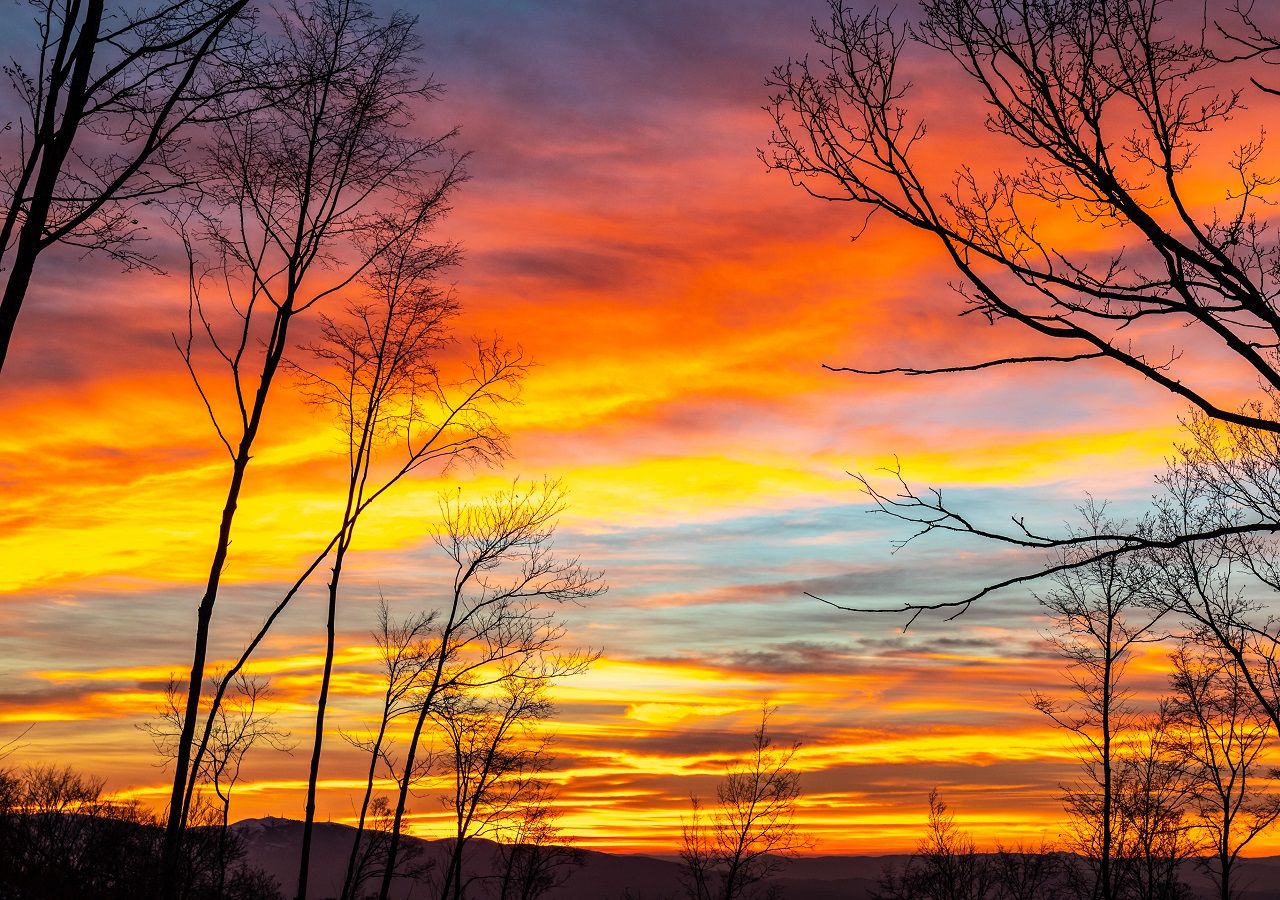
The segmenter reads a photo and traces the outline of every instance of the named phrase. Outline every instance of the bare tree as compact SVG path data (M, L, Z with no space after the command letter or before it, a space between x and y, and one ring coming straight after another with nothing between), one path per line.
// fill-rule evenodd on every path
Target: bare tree
M229 825L229 811L233 792L239 780L244 759L254 746L261 744L278 751L291 752L288 733L277 726L273 715L265 706L271 695L269 682L263 678L238 675L224 700L213 713L214 728L196 780L212 789L216 799L223 830ZM182 721L182 684L171 678L166 688L166 700L153 719L139 726L151 736L161 757L168 762L175 758ZM221 678L216 674L209 679L215 686Z
M383 598L378 606L378 626L371 636L378 647L386 684L379 721L372 735L366 738L344 735L350 744L369 754L369 765L355 833L340 900L349 900L358 895L363 883L378 872L376 860L385 861L387 836L379 831L372 841L365 842L366 821L372 803L380 802L378 816L390 822L391 812L385 797L374 798L375 779L381 765L394 773L394 761L390 758L388 730L394 720L414 711L413 699L433 661L429 639L435 619L435 612L413 614L400 621L392 619L388 603Z
M1280 387L1270 353L1280 335L1280 319L1273 305L1275 245L1258 214L1271 179L1257 170L1262 144L1246 141L1222 161L1222 203L1203 211L1184 194L1202 136L1228 121L1241 106L1242 91L1224 86L1248 76L1224 64L1204 46L1186 40L1152 0L1034 0L922 0L917 20L904 25L832 0L830 24L813 24L820 55L780 65L772 74L775 131L765 160L817 198L855 203L869 212L881 211L935 238L943 255L965 280L960 290L966 310L1038 336L1060 353L888 370L905 374L1104 359L1116 362L1216 418L1270 431L1280 430L1274 418L1231 409L1212 399L1208 382L1171 359L1143 349L1144 325L1153 319L1185 325L1271 387ZM957 173L928 171L920 160L927 128L906 106L911 87L899 66L909 46L950 67L987 110L987 131L1027 157L1024 167L988 173L962 162ZM1109 261L1084 260L1085 250L1048 244L1035 213L1056 207L1118 248Z
M475 402L455 409L437 367L437 355L451 340L449 323L457 307L435 281L436 272L454 262L457 251L452 245L430 245L418 231L425 224L414 222L409 232L396 233L397 222L383 235L374 227L374 242L388 248L383 256L373 262L364 280L374 300L350 304L344 321L322 316L323 338L309 348L317 362L307 367L299 365L305 391L317 402L335 409L345 435L348 465L345 505L332 554L328 592L325 657L318 700L303 832L299 884L306 887L326 711L335 649L337 607L344 564L355 539L358 521L381 484L370 477L386 445L402 444L407 454L394 477L437 460L443 470L460 461L494 462L506 454L505 437Z
M545 605L584 601L605 591L602 574L584 568L576 558L558 559L552 550L556 520L564 506L564 489L554 481L523 487L517 483L508 491L475 505L464 504L460 497L442 499L443 525L435 540L453 567L450 592L436 617L430 677L415 699L414 725L400 770L397 801L388 854L379 894L380 900L388 899L395 870L404 811L415 776L417 755L426 724L440 712L444 700L489 686L545 681L581 672L597 655L560 648L565 629L556 612Z
M774 710L764 707L759 725L751 737L751 748L745 760L729 769L716 791L716 808L704 820L700 801L695 796L690 819L684 823L682 857L685 865L687 889L692 900L736 900L747 896L754 886L776 872L786 857L812 845L810 839L796 830L793 817L800 792L798 772L790 766L800 744L777 748L767 728Z
M103 795L104 780L79 774L68 767L36 766L0 777L0 889L7 896L74 896L86 894L111 898L143 895L155 887L155 858L148 814L135 803L112 803Z
M1035 553L1083 547L949 601L903 604L909 621L930 608L957 615L988 593L1106 558L1145 554L1155 577L1150 604L1173 611L1187 633L1224 651L1273 727L1280 727L1280 630L1266 600L1242 584L1242 574L1273 591L1280 586L1275 537L1280 531L1280 402L1280 282L1276 281L1280 249L1267 207L1278 176L1266 167L1265 133L1244 134L1225 154L1207 136L1237 123L1244 106L1266 111L1276 95L1277 36L1251 2L1216 7L1142 0L924 0L911 23L832 0L830 21L813 25L818 54L775 69L770 107L776 127L764 161L817 198L854 204L869 216L879 211L936 241L942 258L959 276L960 310L1036 340L1032 351L977 360L909 361L887 368L835 367L839 372L924 376L1020 365L1077 367L1109 362L1191 405L1188 442L1175 453L1152 514L1087 551L1096 534L1045 534L1015 515L1012 528L987 527L946 503L940 490L916 491L897 473L891 491L861 480L879 511L911 524L916 534L959 532ZM918 52L948 65L987 112L986 129L1026 161L1010 170L962 159L951 173L926 160L927 124L910 110L911 85L903 73ZM1223 371L1261 388L1247 403L1224 385ZM1176 324L1195 355L1165 345ZM1072 224L1071 240L1043 226L1045 220ZM1206 200L1201 188L1216 176L1218 197Z
M926 836L901 873L889 871L884 874L874 895L878 900L987 900L996 884L996 874L989 859L978 853L971 836L956 825L954 816L935 787L930 793Z
M526 367L519 350L497 344L477 344L477 358L463 379L451 384L436 381L432 386L438 408L430 419L423 414L428 407L419 397L412 413L401 420L405 445L397 464L379 474L380 483L375 486L366 481L360 485L360 497L337 531L300 574L268 614L233 666L218 680L199 740L193 753L193 767L200 764L214 726L214 714L229 685L238 676L297 593L345 535L352 534L358 518L405 477L429 462L441 461L446 465L464 459L488 459L504 452L505 437L494 421L493 408L511 402ZM193 785L188 783L186 803L189 807Z
M1260 711L1280 729L1280 679L1276 665L1280 642L1280 626L1268 605L1280 585L1280 569L1275 538L1246 530L1249 523L1280 521L1275 485L1280 466L1280 449L1274 434L1194 416L1186 421L1187 439L1179 445L1159 483L1161 489L1143 529L1170 547L1149 551L1158 579L1153 585L1153 602L1162 602L1186 622L1187 636L1198 644L1219 647L1234 664ZM1173 545L1173 537L1183 532L1221 532L1213 538ZM1277 408L1278 397L1269 394L1257 407Z
M2 762L8 757L19 751L25 746L22 742L25 737L34 727L34 722L25 728L16 735L0 743L0 762Z
M251 63L267 77L235 112L218 122L206 151L208 166L201 178L201 217L179 223L192 261L190 327L186 340L177 342L230 462L230 476L204 593L198 606L193 655L166 834L166 871L171 869L186 813L191 762L212 619L230 543L235 512L274 381L287 347L292 321L323 300L349 288L387 253L386 236L419 235L445 212L447 199L461 177L458 160L445 153L448 137L425 139L409 136L416 106L435 97L437 86L418 77L412 60L417 48L410 18L395 14L383 22L358 0L316 0L315 5L290 7L279 22L278 34ZM202 360L211 355L227 375L229 399L214 393ZM212 286L226 298L231 327L212 314L206 291ZM201 245L212 249L207 261L197 253Z
M1118 896L1140 900L1189 900L1191 894L1179 875L1182 863L1201 852L1189 819L1191 781L1175 723L1167 703L1162 703L1157 711L1138 723L1118 755L1115 783L1116 840L1118 871L1113 882Z
M1035 900L1063 892L1065 885L1063 856L1043 840L1038 846L1029 846L1020 842L1011 847L1000 845L990 863L995 884L997 900Z
M1118 822L1116 757L1122 736L1134 727L1134 710L1120 680L1136 646L1162 638L1151 631L1163 614L1145 608L1148 574L1140 559L1104 555L1102 542L1075 546L1068 552L1085 557L1085 565L1065 567L1051 577L1055 587L1038 599L1055 626L1048 639L1067 664L1066 674L1073 695L1065 699L1034 693L1032 705L1075 739L1084 777L1077 784L1064 788L1064 799L1072 820L1074 850L1095 867L1096 895L1103 900L1118 900L1122 888L1113 863L1123 852L1123 830ZM1116 529L1100 507L1086 507L1083 511L1092 533L1110 533Z
M183 159L188 126L215 114L216 100L235 89L252 35L247 0L166 0L143 7L107 4L104 0L29 0L36 43L29 62L12 61L3 69L19 103L21 118L3 129L8 144L0 151L0 270L3 274L3 292L0 296L0 370L40 254L59 243L109 255L129 268L150 264L136 245L141 229L136 208L192 181L192 169Z
M913 376L976 371L998 366L1115 364L1187 402L1208 420L1265 435L1280 432L1275 405L1225 399L1219 372L1210 376L1164 345L1173 326L1182 326L1199 354L1219 351L1232 370L1274 392L1280 383L1275 353L1280 337L1276 268L1280 250L1263 210L1277 177L1262 170L1264 137L1244 138L1226 155L1206 147L1205 136L1239 113L1248 90L1250 107L1270 102L1267 73L1277 45L1244 3L1225 8L1204 33L1229 45L1219 49L1186 38L1186 16L1200 22L1204 9L1142 0L923 0L911 23L832 0L830 21L813 24L818 54L777 67L772 74L774 133L763 159L818 199L851 203L869 215L880 211L937 241L941 256L959 275L960 310L1034 338L1041 349L1023 355L874 369L839 366L839 371ZM911 86L903 72L915 53L950 67L987 112L986 129L1026 161L1014 169L996 169L962 160L953 173L925 163L926 124L909 109ZM1011 530L985 528L944 503L941 492L918 492L903 482L889 493L863 482L881 510L916 525L918 533L959 531L1035 552L1070 545L1078 538L1041 534L1016 516ZM1205 529L1155 536L1138 529L1115 535L1111 553L1163 550L1225 537L1280 532L1280 519L1270 516L1204 523ZM993 590L1043 577L1042 568L1014 576L950 601L906 604L902 612L941 609L957 613ZM1222 175L1219 202L1189 202L1186 185L1214 170ZM1040 223L1047 217L1072 222L1079 240L1057 241ZM1092 247L1115 248L1099 259Z
M216 845L213 849L215 890L220 895L225 888L228 871L241 851L229 832L231 797L240 778L244 759L255 746L262 745L274 750L291 753L293 748L288 733L277 726L273 715L266 706L270 696L269 682L265 679L240 675L231 682L231 688L224 700L211 713L212 728L206 751L200 760L193 788L207 787L213 791L217 803L207 805L216 811L212 829L216 834ZM182 684L171 678L166 688L165 704L157 710L155 718L138 726L150 735L164 763L171 763L176 756L182 723ZM215 687L220 680L216 674L209 679Z
M353 844L354 866L344 883L343 897L357 900L371 896L363 890L365 885L379 879L387 865L391 830L394 820L394 812L387 796L376 796L362 813L362 827ZM425 858L421 844L410 844L402 847L397 859L393 878L415 882L427 876L433 866L433 861Z
M441 887L441 900L463 900L470 879L463 870L467 844L480 836L496 836L509 821L516 820L541 791L540 775L548 763L548 739L533 730L552 713L552 705L545 695L548 680L556 675L554 671L505 679L497 696L483 697L459 691L441 699L433 716L443 735L445 750L443 755L451 764L452 791L443 799L452 816L454 827Z
M497 890L498 900L537 900L564 883L573 872L585 864L585 852L572 846L557 824L558 813L552 804L553 798L549 785L538 782L523 800L518 816L500 829L498 846L501 875Z
M1172 712L1184 734L1181 746L1188 772L1190 801L1212 854L1203 858L1204 865L1215 882L1220 900L1230 900L1237 895L1233 888L1234 868L1241 852L1280 817L1280 794L1259 787L1261 759L1273 732L1271 722L1260 709L1239 668L1220 647L1198 648L1184 643L1174 654L1173 695Z

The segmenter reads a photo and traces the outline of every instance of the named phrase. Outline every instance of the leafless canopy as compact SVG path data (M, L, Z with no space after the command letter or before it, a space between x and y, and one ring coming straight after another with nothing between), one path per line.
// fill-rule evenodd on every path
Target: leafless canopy
M3 68L18 102L22 117L1 132L6 142L0 150L0 270L3 274L3 296L0 300L0 369L4 364L17 316L27 293L37 257L57 242L108 255L130 268L151 265L138 240L146 226L139 220L139 207L194 182L194 169L186 152L192 137L188 127L218 114L219 103L242 88L253 35L246 0L165 0L140 7L132 4L111 5L100 0L29 0L36 51L27 61L13 60Z
M559 604L583 602L606 591L602 573L585 568L576 557L559 557L553 550L557 519L565 505L565 489L557 481L512 485L509 489L477 503L465 503L460 495L441 498L442 525L435 540L448 561L452 580L438 612L431 644L431 674L415 697L415 723L401 768L391 843L379 895L384 900L389 896L399 845L400 830L424 730L433 717L449 722L449 709L475 713L475 697L494 689L511 703L483 714L485 721L509 719L507 730L543 704L542 689L554 680L584 671L599 654L562 647L566 627L556 608ZM465 796L475 796L470 786Z
M1279 385L1280 251L1269 220L1269 193L1278 178L1264 171L1264 137L1261 133L1216 156L1206 137L1270 95L1268 73L1279 45L1251 5L1228 8L1206 23L1200 7L1148 0L923 0L911 21L833 0L829 21L813 23L817 52L774 69L770 109L776 126L763 160L816 198L852 204L869 218L879 212L932 237L957 275L961 314L974 314L1045 351L927 365L832 368L867 374L934 375L1016 365L1113 363L1189 403L1204 432L1225 429L1229 443L1273 446L1280 422L1271 396L1243 405L1220 388L1220 377L1165 343L1174 325L1200 358L1216 352L1272 396ZM894 470L892 490L860 478L877 510L916 526L916 534L959 532L1038 552L1104 539L1101 554L1171 553L1186 545L1280 531L1279 520L1255 502L1224 520L1202 518L1197 529L1081 536L1045 533L1015 515L1011 527L981 525L945 502L941 492L915 490ZM930 132L911 106L913 87L905 72L920 61L947 67L987 111L986 130L1023 163L994 169L964 160L954 169L928 155ZM963 610L992 591L1033 580L1072 564L1059 560L952 600L911 604L891 611ZM1214 203L1192 198L1193 183L1215 164L1223 192ZM1046 221L1076 229L1066 241Z
M729 768L716 790L716 805L707 816L698 797L692 797L692 816L683 823L682 859L684 863L686 887L691 900L737 900L748 895L753 887L777 871L786 857L811 846L811 840L797 829L793 818L800 793L799 772L790 766L800 744L778 747L767 729L773 710L766 706L762 711L760 724L752 734L750 751L744 760Z
M258 76L250 89L228 97L207 133L194 211L175 220L188 252L190 296L187 334L174 338L230 464L228 488L199 610L165 843L166 872L173 870L177 843L189 809L192 747L203 753L209 732L196 741L209 635L242 488L296 317L386 271L389 255L413 261L416 251L440 256L426 235L448 208L447 200L463 177L461 158L449 150L450 135L421 137L412 126L423 104L438 95L438 85L418 73L413 18L398 13L382 19L360 0L317 0L283 7L272 38L256 44L249 63ZM280 605L227 677L234 677L284 605ZM350 530L351 520L345 515L338 534L308 571L312 571ZM488 377L512 363L510 357L494 351ZM215 694L214 711L226 683Z

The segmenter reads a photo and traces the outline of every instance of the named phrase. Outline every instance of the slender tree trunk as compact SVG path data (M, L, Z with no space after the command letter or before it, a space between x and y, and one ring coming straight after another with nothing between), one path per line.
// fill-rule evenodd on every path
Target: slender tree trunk
M399 787L395 812L389 841L386 864L382 877L379 893L379 900L388 900L398 854L400 831L404 814L416 756L416 751L421 735L439 680L439 670L435 682L421 706L407 750L403 774ZM442 641L441 658L442 663L445 647Z
M335 649L337 596L346 552L350 545L350 530L340 543L336 552L328 594L328 609L326 631L326 651L321 686L317 704L316 723L309 775L296 900L306 900L310 853L314 827L315 807L319 769L322 751L325 718Z
M519 844L514 842L509 848L498 892L498 900L509 900L513 881L517 854L519 850Z
M218 862L218 870L216 876L216 897L220 900L225 896L225 882L228 863L227 855L228 845L229 811L230 797L229 793L224 802L219 833Z
M176 897L176 885L171 883L176 874L178 846L186 823L188 787L195 779L194 773L189 773L191 744L198 716L212 613L230 542L230 533L249 457L244 441L233 467L232 477L220 522L217 541L205 592L198 607L195 643L188 685L188 694L182 729L176 748L174 779L163 850L163 876L168 896Z
M1102 766L1103 772L1102 841L1099 876L1103 900L1114 900L1111 865L1113 845L1111 723L1111 709L1113 657L1111 645L1111 633L1112 623L1109 617L1107 624L1107 643L1105 650L1102 707L1101 713L1102 727Z
M374 424L378 417L380 398L378 387L382 373L380 356L378 379L364 411L365 416L353 456L349 457L349 481L341 529L329 586L325 660L319 697L317 703L316 724L309 778L299 869L297 900L307 900L310 853L314 827L315 802L323 743L324 727L335 649L337 603L345 558L353 540L360 503L369 467ZM384 328L381 349L386 349L387 334Z
M455 582L455 589L449 619L442 630L437 662L431 685L420 706L413 733L408 745L402 779L399 787L392 828L389 840L386 865L383 874L379 892L379 900L388 900L397 859L402 824L416 756L416 752L427 717L441 684L446 660L456 625L459 605L461 601L459 584L465 583L465 578Z
M104 0L88 0L85 6L85 17L70 55L73 61L60 123L56 119L65 76L54 66L38 134L31 139L43 143L39 170L32 190L31 201L21 225L13 259L6 264L8 271L3 294L0 298L0 371L4 366L19 312L29 287L36 259L43 248L44 233L62 167L69 154L85 108L88 80L104 12ZM74 19L69 18L62 24L64 41L75 26ZM14 203L22 203L21 196L12 198Z
M173 785L162 853L162 893L169 900L177 900L176 868L182 831L185 827L195 773L191 770L191 746L198 718L206 662L211 619L230 545L232 527L251 453L262 419L270 386L278 367L286 345L288 329L292 315L292 289L288 300L278 311L252 408L235 457L205 591L197 611L197 628L182 728L176 748Z
M1226 838L1224 834L1223 846L1220 850L1220 881L1219 888L1220 900L1234 900L1231 888L1231 873L1233 861L1230 852L1225 848Z
M385 706L377 737L372 748L370 765L353 844L341 893L340 900L351 900L357 886L353 882L365 827L368 809L371 802L378 761L381 747L388 726L389 708Z
M466 840L464 835L460 829L456 834L455 842L451 850L445 879L441 892L441 900L461 900L463 888L462 872L463 862L463 856Z

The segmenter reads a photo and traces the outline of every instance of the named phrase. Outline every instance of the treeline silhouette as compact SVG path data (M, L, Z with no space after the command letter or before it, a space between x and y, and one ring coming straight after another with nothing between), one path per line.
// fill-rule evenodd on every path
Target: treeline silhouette
M112 800L103 792L104 781L53 766L38 766L0 773L0 898L7 900L68 900L91 897L106 900L134 900L159 896L162 889L163 826L154 812L136 801ZM396 860L396 895L431 896L446 899L484 897L499 900L537 900L571 874L582 862L582 853L565 843L552 811L545 807L528 807L503 827L487 832L496 839L473 854L474 833L443 842L448 851L428 860L420 843L408 843ZM248 862L251 836L227 824L215 805L201 805L191 826L185 830L177 871L179 895L194 900L273 900L284 896L275 877ZM349 833L354 868L339 895L359 900L376 895L388 857L392 813L385 797L373 802L364 830ZM297 854L296 843L284 851Z
M15 771L0 771L0 896L8 900L74 900L91 897L106 900L132 900L160 896L163 824L154 812L133 801L116 801L104 795L104 780L78 774L66 767L35 766ZM191 900L271 900L282 896L274 880L242 863L244 848L238 837L219 822L213 810L202 807L200 816L184 834L177 871L180 895Z

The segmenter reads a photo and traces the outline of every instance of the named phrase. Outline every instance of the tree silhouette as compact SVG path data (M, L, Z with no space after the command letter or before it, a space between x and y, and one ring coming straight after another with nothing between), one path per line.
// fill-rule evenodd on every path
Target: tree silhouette
M740 900L756 885L777 871L786 857L811 845L809 838L796 830L793 817L800 792L798 772L790 764L800 744L777 748L767 728L774 710L764 707L758 728L752 733L750 750L745 760L729 768L716 790L716 806L705 816L700 800L693 796L691 817L684 823L681 855L685 869L686 886L691 900Z
M16 322L28 292L39 255L59 243L110 256L130 268L150 265L136 245L141 231L137 208L195 181L195 167L183 152L191 139L189 127L219 115L219 100L244 88L244 63L253 39L247 0L166 0L147 6L109 5L103 0L30 0L36 46L29 62L13 60L3 68L18 102L21 118L0 131L9 143L0 150L0 370L4 366Z
M556 521L564 507L564 489L555 481L526 486L515 484L507 491L475 504L465 504L460 496L442 498L443 525L435 540L452 568L450 591L435 616L430 674L414 699L414 724L401 766L387 863L379 890L379 900L388 900L398 855L403 818L409 793L417 775L417 756L427 723L443 713L443 706L478 690L542 684L583 671L598 655L560 647L565 631L562 620L548 605L585 601L606 591L602 574L585 568L576 558L558 558L553 551Z
M1101 900L1116 900L1123 895L1123 874L1116 871L1116 861L1129 853L1126 828L1121 824L1119 758L1122 743L1136 726L1130 692L1122 686L1123 673L1136 648L1164 637L1153 631L1163 614L1144 607L1149 574L1138 558L1101 555L1098 545L1080 544L1070 550L1088 559L1086 565L1068 567L1053 575L1054 588L1038 599L1054 623L1048 639L1067 664L1066 676L1073 692L1066 700L1033 693L1032 705L1073 738L1085 774L1077 784L1064 788L1064 798L1072 823L1072 847L1096 871L1094 891ZM1101 509L1086 507L1085 514L1093 533L1108 533L1116 529Z
M1180 747L1188 773L1190 801L1211 853L1201 859L1217 887L1220 900L1234 898L1233 876L1238 858L1254 839L1280 819L1280 794L1259 788L1261 758L1273 732L1272 723L1258 705L1239 668L1220 647L1199 648L1185 643L1175 651L1171 713L1184 733Z
M1179 399L1216 424L1270 436L1280 432L1280 419L1272 402L1238 404L1223 394L1221 371L1195 367L1166 337L1176 325L1200 354L1217 353L1229 369L1273 392L1280 387L1280 319L1276 275L1280 250L1266 217L1267 191L1278 179L1263 170L1263 137L1242 140L1225 156L1208 147L1207 134L1228 124L1246 102L1266 104L1274 91L1267 78L1277 44L1244 4L1229 7L1203 32L1210 43L1187 40L1181 24L1162 18L1169 10L1201 20L1202 10L1137 0L924 0L910 23L832 0L830 20L813 24L817 53L776 67L770 79L775 130L762 159L816 198L853 204L869 216L880 211L930 238L959 277L960 311L1034 339L1043 352L887 368L835 367L838 371L919 376L1028 365L1116 365ZM916 53L953 68L956 86L985 107L988 134L1025 158L1017 168L996 168L963 159L951 173L926 162L927 124L909 108L912 86L902 72ZM881 511L914 524L919 531L970 533L1014 547L1043 551L1090 541L1092 537L1041 534L1016 516L1011 530L985 529L945 503L940 492L913 490L900 476L892 492L862 482ZM1218 538L1280 532L1280 519L1271 516L1201 523L1205 527L1153 535L1139 529L1108 536L1110 554L1168 550ZM1012 577L951 601L907 604L894 610L914 615L928 608L958 613L991 591L1039 578L1079 559ZM1222 188L1217 202L1191 202L1190 185L1215 163ZM1041 224L1045 218L1074 224L1070 242ZM1113 248L1098 259L1095 246Z
M430 674L433 657L430 639L435 619L435 612L412 614L401 620L392 619L389 604L382 598L378 608L378 625L371 635L378 648L386 684L378 725L369 738L343 733L349 743L369 755L369 765L352 847L340 897L345 900L356 897L365 882L381 872L389 842L389 831L377 828L371 840L365 841L366 823L371 807L378 803L375 819L389 827L393 814L385 797L374 797L375 781L380 765L394 774L395 765L391 755L389 729L394 720L415 711L414 697L423 686L423 679Z
M874 895L877 900L987 900L997 885L996 872L988 858L977 852L973 839L955 823L954 814L942 799L937 788L930 791L926 835L902 872L886 871Z
M411 59L417 47L410 18L395 14L384 22L357 0L317 0L313 5L289 7L282 15L277 35L250 61L263 80L218 121L206 148L199 216L179 221L191 262L190 328L179 346L230 464L230 475L204 592L198 606L192 663L175 768L165 843L166 872L171 871L189 807L192 747L196 731L212 617L228 555L236 509L273 385L289 342L290 324L317 304L352 287L388 250L391 236L418 235L447 210L446 200L461 177L458 160L446 154L447 137L424 139L408 135L416 106L435 97L437 86L418 77ZM227 375L229 398L215 394L203 369L204 356L211 356ZM213 314L205 292L212 284L228 300L229 329Z

